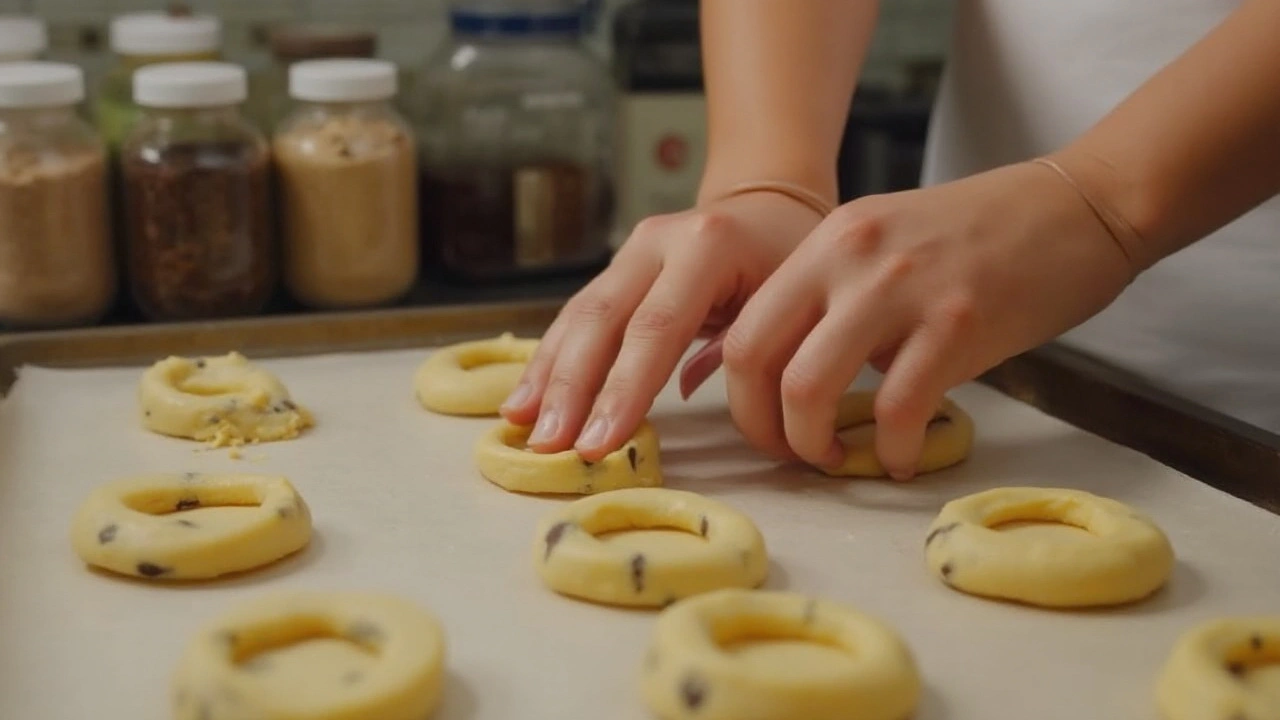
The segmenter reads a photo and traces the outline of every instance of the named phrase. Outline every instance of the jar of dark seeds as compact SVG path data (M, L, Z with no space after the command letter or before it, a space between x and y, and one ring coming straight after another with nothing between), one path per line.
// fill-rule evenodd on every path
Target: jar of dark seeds
M134 96L143 114L126 139L121 152L132 294L140 310L152 320L183 320L248 315L262 311L275 289L277 260L272 231L269 146L263 134L244 118L241 109L247 97L247 75L243 68L224 62L157 64L139 70L134 77Z

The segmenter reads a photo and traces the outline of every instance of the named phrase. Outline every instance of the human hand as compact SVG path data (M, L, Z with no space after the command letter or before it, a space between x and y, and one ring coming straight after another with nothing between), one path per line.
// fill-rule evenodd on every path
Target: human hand
M802 202L771 192L753 192L710 203L702 208L648 219L640 223L607 268L567 302L543 337L518 386L502 408L503 417L515 424L536 424L527 445L536 452L557 452L573 447L586 459L594 462L623 444L634 432L695 337L711 337L728 326L748 298L822 218ZM686 370L698 377L697 363Z
M876 452L881 463L897 480L911 477L920 456L927 423L951 387L969 381L1005 359L1051 339L1106 307L1132 279L1133 271L1123 251L1080 195L1050 169L1024 162L939 186L861 199L835 210L774 272L744 306L719 346L704 351L704 365L724 362L731 415L738 428L755 447L779 458L799 458L818 467L835 467L844 455L834 428L838 400L868 362L886 374L875 398Z

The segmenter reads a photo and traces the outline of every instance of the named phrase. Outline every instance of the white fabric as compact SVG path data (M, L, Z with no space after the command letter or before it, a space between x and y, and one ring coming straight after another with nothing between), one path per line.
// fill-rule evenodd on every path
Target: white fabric
M923 184L933 184L1054 150L1084 131L1158 70L1186 50L1239 5L1232 0L957 0L953 43L936 105L926 156ZM1109 309L1062 337L1065 343L1144 376L1154 385L1273 432L1280 432L1280 198L1274 198L1246 216L1144 273Z

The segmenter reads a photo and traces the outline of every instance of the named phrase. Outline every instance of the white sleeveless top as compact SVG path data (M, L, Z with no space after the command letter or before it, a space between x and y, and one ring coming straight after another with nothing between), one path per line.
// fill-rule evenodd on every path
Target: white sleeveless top
M1233 11L1238 0L956 0L955 30L927 144L923 185L933 184L1052 151L1069 142ZM1109 308L1061 338L1063 343L1138 374L1165 390L1273 432L1280 433L1280 197L1276 197L1213 235L1164 260L1139 277Z

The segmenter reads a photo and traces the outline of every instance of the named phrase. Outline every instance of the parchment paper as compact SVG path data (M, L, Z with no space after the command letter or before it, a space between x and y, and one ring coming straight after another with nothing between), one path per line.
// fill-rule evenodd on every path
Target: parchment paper
M427 353L422 350L264 361L317 416L318 426L298 440L247 448L243 460L149 433L136 422L138 368L65 371L26 367L0 414L0 717L9 720L159 720L169 717L168 690L173 666L194 628L238 600L281 587L400 592L438 613L448 632L448 680L440 720L648 719L635 685L653 614L601 607L560 597L539 584L529 559L534 522L563 501L510 495L478 476L471 459L472 440L493 421L432 416L415 404L410 375ZM1229 614L1280 612L1280 519L1113 444L1067 426L981 386L964 386L951 395L975 416L979 434L973 456L962 465L904 485L867 480L841 481L763 460L739 439L725 412L719 375L686 404L670 386L653 408L669 486L712 495L750 514L765 534L774 563L768 586L817 593L873 613L898 628L915 653L928 687L917 719L1155 720L1152 685L1176 635L1202 620ZM981 600L947 589L926 572L922 557L923 532L946 499L989 487L1016 484L1075 487L1109 495L1148 512L1167 530L1181 559L1169 587L1146 603L1121 610L1065 613ZM166 587L121 580L86 570L69 547L69 520L91 487L119 476L170 471L283 473L294 481L314 509L316 536L309 550L272 568L213 585Z

